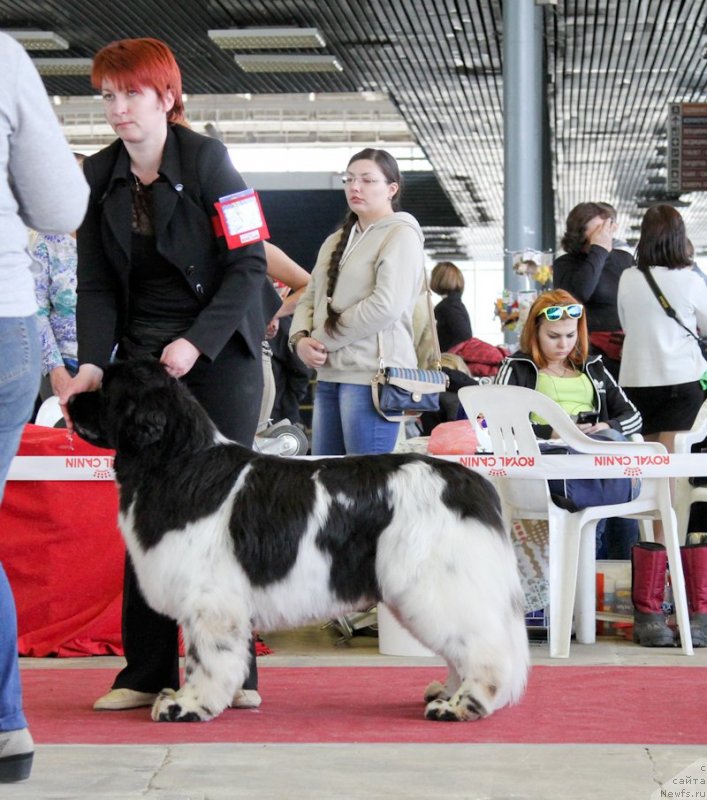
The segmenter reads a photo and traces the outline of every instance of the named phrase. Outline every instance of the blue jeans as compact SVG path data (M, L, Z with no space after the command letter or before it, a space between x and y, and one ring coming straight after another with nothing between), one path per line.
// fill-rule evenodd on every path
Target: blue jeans
M319 381L316 387L312 424L312 455L353 455L389 453L393 450L397 439L400 423L386 421L376 411L373 404L370 385L365 385Z
M35 317L22 318L0 318L0 502L3 495L10 464L18 448L24 425L28 420L33 410L40 379L40 353L39 340ZM0 566L0 731L10 731L26 727L27 723L22 710L22 698L17 657L17 633L15 604L4 569Z

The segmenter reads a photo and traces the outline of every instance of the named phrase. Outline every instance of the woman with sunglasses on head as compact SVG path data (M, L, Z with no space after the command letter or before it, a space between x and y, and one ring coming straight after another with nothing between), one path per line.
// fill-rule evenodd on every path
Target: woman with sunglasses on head
M530 309L520 339L521 350L504 360L496 377L495 383L518 385L537 390L550 397L576 419L583 413L596 413L596 421L584 422L578 419L577 425L586 434L602 433L609 438L614 438L613 434L625 437L641 431L641 415L605 367L600 355L588 356L588 335L585 309L574 297L564 290L556 290L540 294ZM551 430L547 425L537 424L536 432L540 438L550 438Z
M570 414L584 433L599 438L621 440L641 430L641 417L634 405L630 402L603 363L601 355L588 356L588 338L585 308L564 290L554 290L540 295L531 307L521 335L521 350L504 360L494 382L501 384L519 385L536 390L550 397ZM638 539L638 526L635 520L612 518L597 524L597 550L601 555L605 546L607 558L628 560L631 547ZM534 425L537 436L544 439L552 438L552 428L538 419Z
M424 258L423 233L412 215L399 211L402 178L396 160L384 150L368 148L352 156L343 180L349 211L343 226L323 243L307 289L298 303L292 322L290 344L305 365L318 371L312 423L312 454L318 455L369 454L391 452L397 439L400 423L387 421L374 410L370 383L382 361L385 366L416 368L418 362L413 342L412 315L423 281Z
M570 414L578 417L584 411L598 411L598 421L594 423L576 423L585 433L600 438L620 439L641 430L642 420L640 413L603 365L601 356L587 356L588 342L585 308L564 290L555 290L540 295L531 308L521 335L522 351L505 360L495 382L525 386L547 394ZM606 530L610 558L632 559L632 599L634 606L633 640L643 646L673 647L674 636L663 615L662 608L666 560L664 546L651 543L636 543L638 538L637 521L613 518L611 531ZM549 426L540 424L536 428L538 435L546 439L551 433ZM597 526L597 542L606 523L603 519Z

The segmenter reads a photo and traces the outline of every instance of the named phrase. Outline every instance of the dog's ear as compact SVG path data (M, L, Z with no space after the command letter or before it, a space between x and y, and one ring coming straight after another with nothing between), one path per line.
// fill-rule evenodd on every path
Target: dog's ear
M126 451L140 451L162 439L168 422L168 416L164 409L154 407L150 408L148 404L139 404L129 399L125 404L124 412L121 416L117 435L118 449Z

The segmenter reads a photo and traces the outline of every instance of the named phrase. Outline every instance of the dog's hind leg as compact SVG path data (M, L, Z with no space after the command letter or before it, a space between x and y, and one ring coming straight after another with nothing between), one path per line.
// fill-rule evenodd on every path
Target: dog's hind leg
M445 682L435 681L431 682L426 688L424 694L424 702L427 704L434 700L438 699L449 700L455 693L461 684L461 679L453 666L449 664L447 678Z
M186 679L184 685L177 691L166 689L159 694L152 708L152 718L156 721L176 721L180 722L205 721L215 717L228 707L235 692L244 682L249 670L249 647L250 625L239 625L234 619L228 620L220 619L218 623L197 613L188 620L181 622L185 645Z
M461 721L481 719L507 704L517 702L522 695L527 677L529 662L527 639L522 617L513 611L507 615L505 621L502 615L493 619L487 617L483 624L475 624L457 628L456 634L445 638L440 643L439 651L449 665L449 674L445 691L430 699L425 709L425 717L432 720L449 721Z
M496 578L477 588L481 580L469 580L466 566L457 568L452 563L446 571L446 583L438 579L433 586L418 580L396 604L399 619L415 637L445 659L449 670L445 685L435 683L427 687L425 715L427 719L456 721L479 719L510 703L518 702L524 690L529 664L529 654L518 578L509 568L516 569L514 561L507 570L495 569L492 573Z

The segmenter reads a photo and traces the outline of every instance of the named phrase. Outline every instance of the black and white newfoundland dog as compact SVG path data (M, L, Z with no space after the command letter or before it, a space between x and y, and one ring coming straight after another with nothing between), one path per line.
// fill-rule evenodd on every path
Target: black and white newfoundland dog
M292 459L258 454L223 438L188 390L152 360L112 364L105 371L101 389L73 396L69 409L76 433L91 443L116 450L115 471L120 493L119 523L146 600L156 610L175 619L182 626L186 655L186 681L179 690L160 692L151 712L154 721L206 721L225 710L248 673L248 642L253 627L261 631L286 628L341 615L383 601L407 630L448 663L447 682L430 684L425 693L425 717L435 720L469 720L482 718L522 697L529 669L529 651L523 613L523 597L514 551L501 519L497 494L486 480L456 463L410 454L313 459Z

